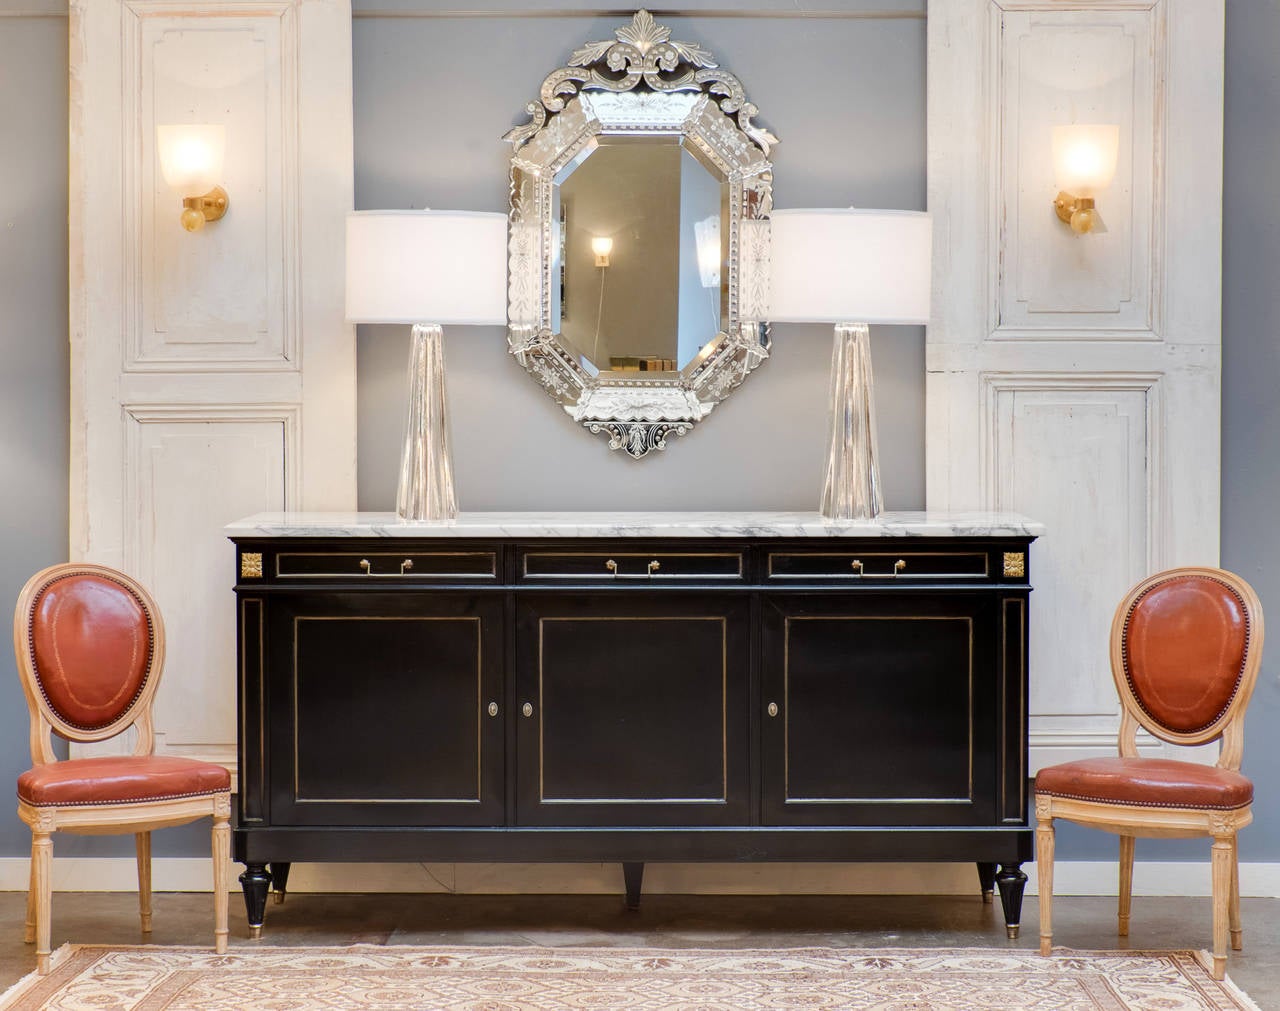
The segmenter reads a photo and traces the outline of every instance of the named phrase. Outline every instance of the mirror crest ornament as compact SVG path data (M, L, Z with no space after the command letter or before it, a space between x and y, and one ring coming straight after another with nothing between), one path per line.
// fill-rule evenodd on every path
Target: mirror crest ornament
M684 435L769 355L770 340L767 320L772 167L768 157L777 137L753 121L757 113L737 77L718 67L710 52L698 45L671 40L671 32L642 9L608 41L588 42L543 80L538 99L525 106L531 119L503 137L512 144L509 247L509 351L575 421L637 459L665 447L669 434ZM645 296L660 275L670 282ZM596 217L585 222L574 219L584 208ZM651 194L646 205L635 194Z

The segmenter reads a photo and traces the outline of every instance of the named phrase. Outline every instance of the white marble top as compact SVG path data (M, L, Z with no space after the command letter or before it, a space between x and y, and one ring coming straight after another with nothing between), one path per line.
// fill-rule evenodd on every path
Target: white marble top
M228 537L480 537L499 538L606 537L753 537L860 537L1041 536L1045 525L1015 513L975 512L885 512L875 520L835 521L812 512L484 512L462 513L452 521L402 521L393 513L359 512L267 512L255 514L226 526Z

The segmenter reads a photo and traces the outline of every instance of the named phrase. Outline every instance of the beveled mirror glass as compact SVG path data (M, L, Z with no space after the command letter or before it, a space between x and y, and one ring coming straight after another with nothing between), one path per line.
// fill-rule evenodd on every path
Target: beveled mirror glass
M757 112L736 77L718 68L710 53L694 44L671 41L670 31L642 10L609 41L589 42L544 80L538 100L525 107L533 120L505 135L512 144L509 285L509 340L512 354L574 419L637 459L664 446L670 433L684 435L768 356L767 292L772 169L767 155L777 138L752 121Z

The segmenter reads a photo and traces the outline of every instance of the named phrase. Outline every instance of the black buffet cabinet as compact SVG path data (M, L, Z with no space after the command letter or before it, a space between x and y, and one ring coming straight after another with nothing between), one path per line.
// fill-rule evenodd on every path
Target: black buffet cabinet
M251 928L260 933L268 888L282 892L294 861L618 861L624 868L628 903L637 904L645 861L973 861L986 899L998 883L1011 936L1015 935L1033 839L1026 802L1028 536L541 539L237 536L240 748L237 827L234 836Z

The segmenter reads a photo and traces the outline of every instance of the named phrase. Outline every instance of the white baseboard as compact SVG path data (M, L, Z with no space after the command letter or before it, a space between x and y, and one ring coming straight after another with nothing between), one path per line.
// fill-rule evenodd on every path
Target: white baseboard
M647 864L643 888L650 894L900 894L971 895L978 890L973 864L840 864L805 863L653 864ZM513 894L621 894L623 886L619 864L476 864L353 863L294 865L289 878L290 892ZM53 886L56 891L135 891L137 867L132 857L110 858L68 857L53 861ZM1199 862L1136 862L1133 894L1147 896L1208 896L1211 892L1209 859ZM1117 864L1113 861L1060 861L1055 868L1056 895L1115 895L1117 888ZM153 888L157 891L208 891L212 883L212 869L207 858L169 858L153 860ZM1242 863L1239 871L1242 896L1280 898L1280 863ZM26 891L30 864L26 857L0 858L0 891ZM1028 863L1028 894L1037 894L1036 865ZM233 864L230 879L235 891L241 866Z

